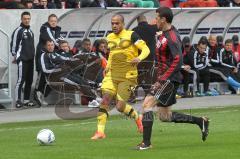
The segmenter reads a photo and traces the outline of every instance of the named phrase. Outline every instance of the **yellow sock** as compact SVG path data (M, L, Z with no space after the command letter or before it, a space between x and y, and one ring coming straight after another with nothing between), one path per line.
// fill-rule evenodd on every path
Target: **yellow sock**
M126 104L125 108L123 112L124 112L124 114L129 116L130 114L130 117L136 120L138 119L138 113L133 109L131 105L127 104ZM132 111L131 113L129 112Z
M99 132L104 133L106 123L107 119L107 115L108 116L106 113L102 112L98 112L98 114L97 121L98 119L97 130Z

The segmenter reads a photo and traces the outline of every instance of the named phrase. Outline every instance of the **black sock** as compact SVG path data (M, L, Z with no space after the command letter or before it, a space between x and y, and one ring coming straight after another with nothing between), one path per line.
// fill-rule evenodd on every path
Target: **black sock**
M172 114L171 121L177 123L185 123L198 124L196 125L201 126L202 119L201 117L197 117L193 116L180 113L176 112L172 112Z
M149 112L147 112L143 114L142 125L143 123L143 141L145 145L149 146L151 143L150 139L151 140L152 129L153 123L154 118L153 113L152 111Z

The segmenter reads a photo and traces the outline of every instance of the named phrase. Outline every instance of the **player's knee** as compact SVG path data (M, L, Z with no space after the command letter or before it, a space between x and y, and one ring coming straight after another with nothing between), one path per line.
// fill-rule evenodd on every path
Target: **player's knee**
M107 109L103 108L99 108L98 116L97 119L98 119L102 118L102 114L105 114L108 118L109 115Z
M124 104L122 102L118 102L116 105L116 109L120 112L123 112L124 110Z
M159 117L159 121L160 120L163 122L171 122L171 116L168 114L166 114L160 113Z
M103 96L102 100L101 105L110 105L111 99L109 96Z
M143 113L146 112L153 111L153 106L146 104L144 105L143 106Z

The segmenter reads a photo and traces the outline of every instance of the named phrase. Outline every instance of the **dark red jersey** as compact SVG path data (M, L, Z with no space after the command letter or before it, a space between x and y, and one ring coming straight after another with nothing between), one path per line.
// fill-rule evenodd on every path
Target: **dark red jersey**
M168 80L178 82L180 83L182 79L181 72L180 72L183 61L182 54L182 50L181 45L182 47L181 40L179 34L173 25L170 30L159 32L158 33L156 45L156 55L158 63L157 76L157 80Z

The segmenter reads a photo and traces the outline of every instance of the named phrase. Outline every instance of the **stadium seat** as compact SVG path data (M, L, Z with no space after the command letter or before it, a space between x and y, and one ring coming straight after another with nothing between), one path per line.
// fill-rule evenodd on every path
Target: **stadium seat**
M158 0L152 0L154 3L154 7L156 8L160 7L160 4Z
M178 5L181 7L216 7L218 6L216 0L189 0L186 2L182 2Z
M143 7L146 8L154 8L155 7L154 0L142 0L143 4Z
M160 0L160 6L163 6L171 8L173 7L173 3L172 0Z
M144 0L125 0L125 2L130 3L134 3L136 7L143 8L153 8L154 7L154 3L150 0L142 1Z

